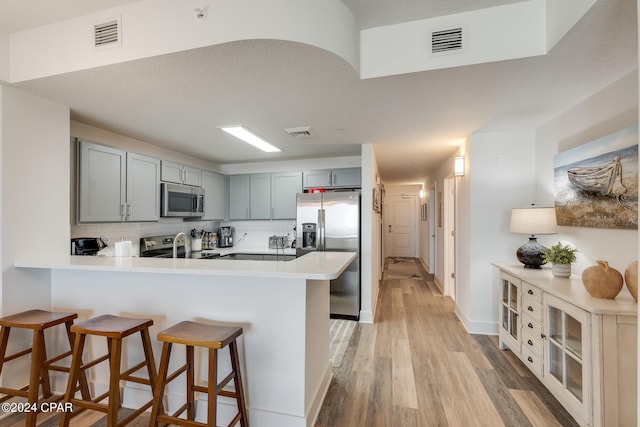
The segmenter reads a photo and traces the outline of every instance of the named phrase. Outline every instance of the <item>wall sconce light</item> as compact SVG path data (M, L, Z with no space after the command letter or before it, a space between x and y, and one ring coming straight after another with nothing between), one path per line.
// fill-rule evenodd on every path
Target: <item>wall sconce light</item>
M419 192L419 198L422 199L424 198L424 189L420 189Z
M464 157L465 156L461 155L460 156L456 156L454 159L454 175L457 176L462 176L465 174L464 165Z

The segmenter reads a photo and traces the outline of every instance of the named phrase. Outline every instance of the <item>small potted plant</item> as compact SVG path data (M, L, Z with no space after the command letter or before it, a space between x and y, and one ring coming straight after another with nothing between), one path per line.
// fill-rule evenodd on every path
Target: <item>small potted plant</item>
M546 264L547 262L552 264L552 272L555 277L562 277L567 278L571 276L571 264L576 261L576 254L579 250L577 248L573 248L568 245L562 245L560 241L555 245L551 246L551 248L545 248L542 250L543 256L543 260Z

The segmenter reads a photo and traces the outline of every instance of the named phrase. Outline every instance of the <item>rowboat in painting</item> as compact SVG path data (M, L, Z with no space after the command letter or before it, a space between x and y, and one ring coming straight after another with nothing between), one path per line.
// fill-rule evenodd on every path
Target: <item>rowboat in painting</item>
M569 181L576 187L591 193L602 195L613 195L618 196L626 193L627 189L622 183L621 177L622 175L622 167L620 161L620 156L616 156L611 163L603 166L589 167L580 167L572 168L567 171Z

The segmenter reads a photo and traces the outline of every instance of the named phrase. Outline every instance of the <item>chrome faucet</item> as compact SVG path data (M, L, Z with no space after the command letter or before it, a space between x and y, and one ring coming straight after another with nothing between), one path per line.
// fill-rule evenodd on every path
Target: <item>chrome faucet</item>
M185 253L187 256L190 252L190 244L184 232L180 232L178 233L177 233L173 240L173 258L177 258L177 242L181 236L185 244Z

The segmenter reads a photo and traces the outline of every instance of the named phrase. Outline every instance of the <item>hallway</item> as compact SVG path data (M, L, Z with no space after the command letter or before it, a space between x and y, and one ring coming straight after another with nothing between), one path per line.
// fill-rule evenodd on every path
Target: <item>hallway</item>
M514 355L497 347L497 337L468 334L456 317L452 300L443 296L419 262L411 258L389 258L386 262L378 303L375 324L357 324L341 364L334 368L334 377L315 427L465 426L508 427L537 426L577 426L575 422L555 399Z

